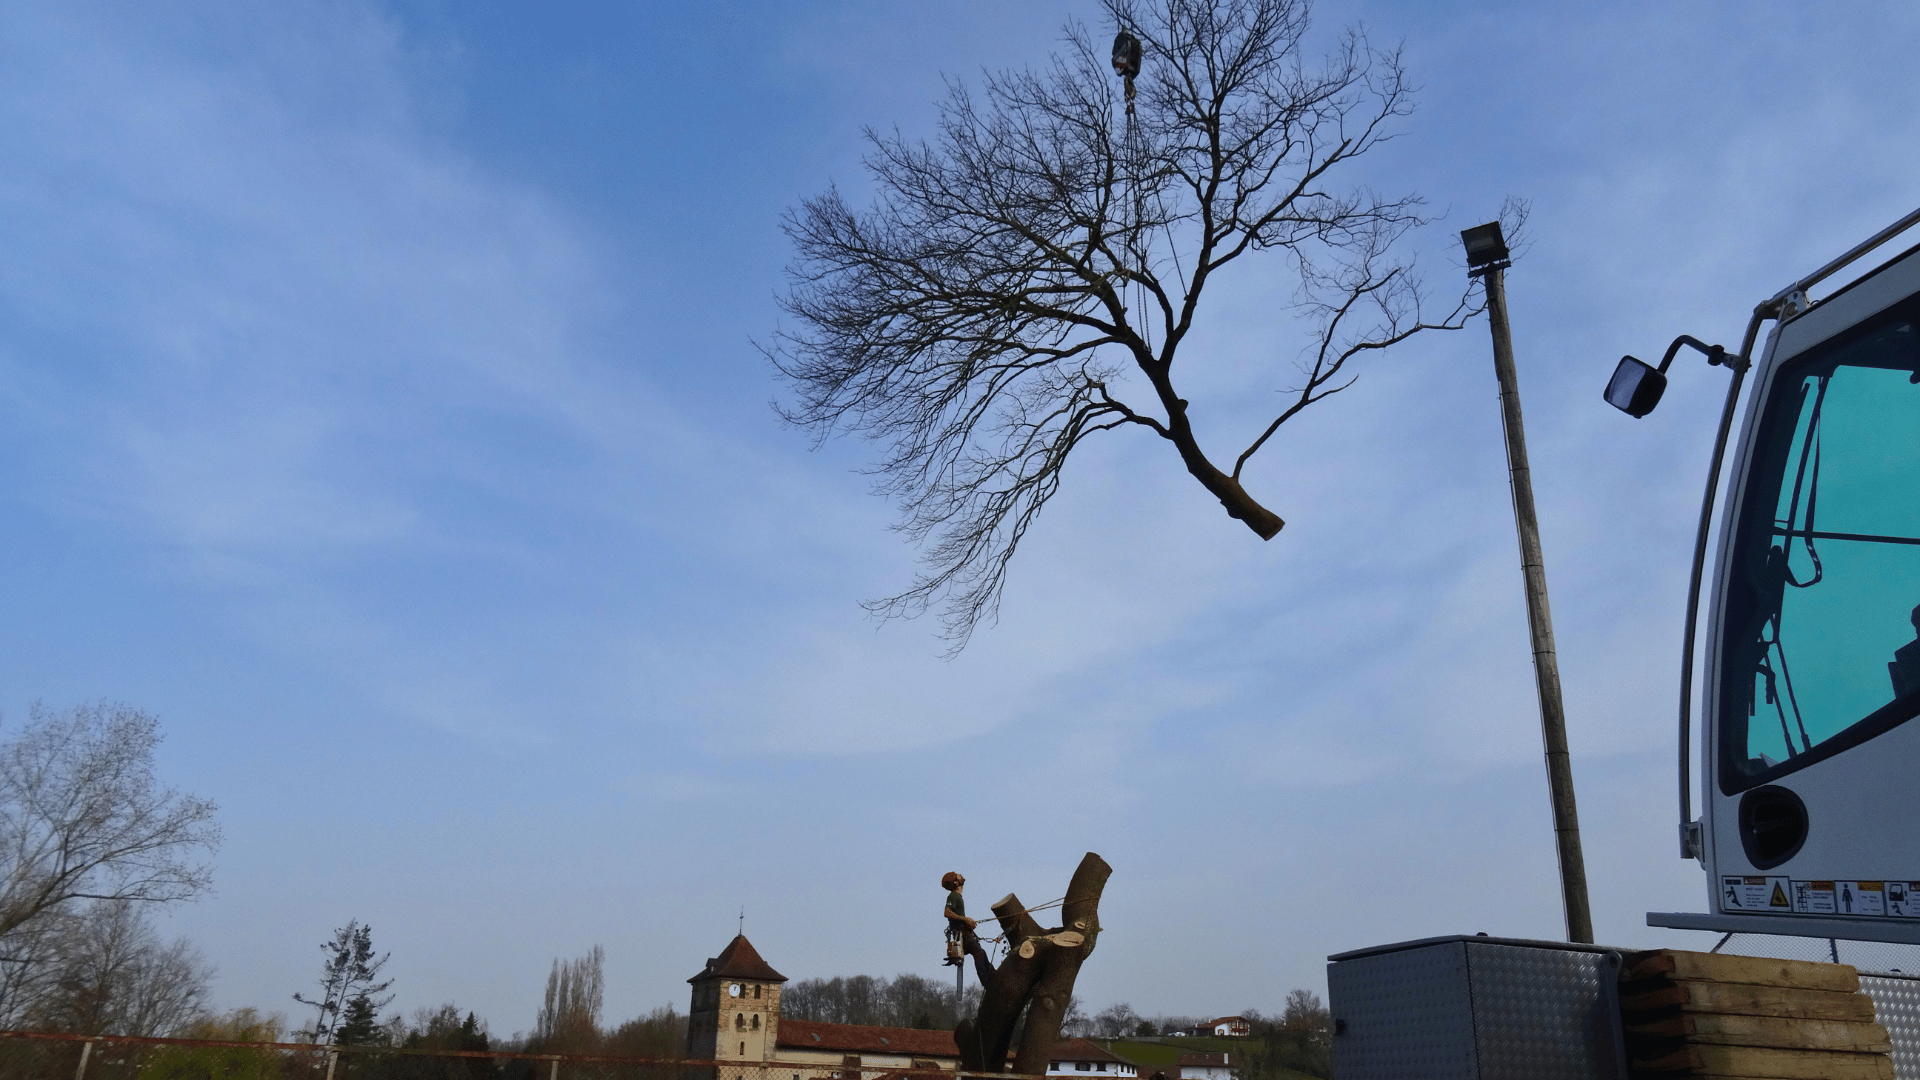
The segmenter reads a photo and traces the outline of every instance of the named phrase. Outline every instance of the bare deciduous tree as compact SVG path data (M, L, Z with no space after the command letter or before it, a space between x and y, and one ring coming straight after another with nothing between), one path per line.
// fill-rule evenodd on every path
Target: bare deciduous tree
M39 1029L78 1033L145 1036L172 1035L202 1017L212 972L197 948L184 938L164 944L130 900L98 901L66 924L54 956L48 962L36 999L27 1004L28 1024Z
M201 1018L212 972L197 948L184 938L165 944L130 900L96 902L38 919L16 937L16 944L26 943L28 955L11 957L0 1002L0 1026L80 1033L146 1036L174 1034Z
M1046 71L990 75L981 94L952 82L934 142L868 130L874 205L861 212L833 189L788 213L784 227L798 250L783 308L800 322L764 350L797 395L781 414L819 437L855 431L888 446L872 473L903 510L896 528L924 548L925 569L905 593L866 604L879 617L913 615L937 605L954 651L999 604L1009 561L1081 442L1103 431L1142 429L1166 441L1199 484L1260 537L1271 539L1284 523L1243 486L1246 465L1287 420L1352 383L1351 361L1430 329L1457 329L1477 310L1469 293L1436 322L1424 316L1421 281L1395 244L1423 221L1421 198L1341 185L1350 164L1390 140L1413 100L1399 54L1350 31L1317 68L1302 58L1308 0L1101 0L1110 22L1145 46L1137 103L1123 110L1120 86L1087 27L1069 24L1065 50ZM1275 413L1225 451L1204 446L1177 373L1208 288L1254 253L1283 256L1296 283L1290 302L1313 328Z
M959 1016L972 1010L978 1004L980 989L972 984L965 989L966 999L956 1013L952 988L912 973L903 973L892 978L861 975L848 977L816 978L793 981L782 988L780 1006L782 1018L833 1023L927 1029L950 1029Z
M669 1005L655 1008L645 1016L635 1018L617 1026L608 1033L604 1049L609 1055L624 1056L676 1057L682 1054L686 1044L688 1017Z
M604 999L604 948L597 944L586 954L571 961L555 960L547 984L544 1002L536 1019L535 1042L544 1051L593 1052L599 1048L601 1033L598 1026Z
M0 872L0 942L9 943L36 919L79 900L161 902L194 898L210 886L212 868L198 858L218 845L214 803L161 786L153 776L153 754L161 738L156 717L127 705L100 703L54 712L34 703L27 726L0 747Z
M1128 1003L1123 1002L1108 1007L1095 1014L1090 1023L1091 1030L1097 1037L1110 1038L1119 1038L1135 1034L1143 1020Z

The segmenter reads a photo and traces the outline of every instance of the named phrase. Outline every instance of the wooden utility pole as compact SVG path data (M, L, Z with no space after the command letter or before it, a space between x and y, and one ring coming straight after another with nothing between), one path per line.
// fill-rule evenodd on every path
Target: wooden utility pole
M1483 278L1491 329L1495 370L1500 390L1501 412L1510 472L1510 486L1520 550L1568 940L1581 943L1593 943L1592 924L1549 603L1504 290L1504 270L1511 263L1497 222L1462 231L1469 258L1469 274Z

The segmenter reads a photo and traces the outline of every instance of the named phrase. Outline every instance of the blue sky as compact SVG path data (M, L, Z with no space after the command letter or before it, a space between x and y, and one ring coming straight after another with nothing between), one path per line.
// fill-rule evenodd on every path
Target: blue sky
M168 917L220 966L216 1003L287 1010L332 928L359 917L391 952L400 1009L456 1001L506 1032L530 1027L550 960L605 944L611 1019L686 1000L683 980L729 939L740 907L760 951L787 975L939 973L937 876L961 868L979 895L1052 899L1086 849L1113 864L1101 945L1079 983L1087 1002L1190 1014L1276 1007L1339 950L1444 932L1556 937L1558 894L1486 329L1424 338L1369 362L1360 385L1285 428L1248 476L1289 527L1269 544L1227 519L1162 446L1127 437L1090 446L1020 555L1000 622L948 663L929 623L869 624L856 601L898 590L915 566L857 469L869 449L854 439L813 451L767 407L780 390L752 344L779 326L783 210L832 182L860 192L863 124L926 132L944 77L1041 62L1078 4L670 6L331 2L138 4L22 1L0 20L0 538L0 709L16 724L32 701L128 700L163 717L165 777L222 805L217 895ZM1350 3L1319 6L1314 41L1361 21L1378 42L1404 41L1421 108L1363 179L1424 194L1443 219L1411 240L1437 293L1458 282L1457 234L1514 194L1533 200L1533 246L1508 278L1600 940L1625 946L1697 940L1643 926L1644 911L1700 909L1700 873L1674 856L1670 714L1686 559L1722 373L1685 367L1656 415L1629 422L1598 399L1613 360L1689 333L1734 346L1752 304L1914 206L1913 12L1907 5ZM1262 263L1225 282L1190 353L1195 399L1225 436L1255 423L1299 344L1283 265Z

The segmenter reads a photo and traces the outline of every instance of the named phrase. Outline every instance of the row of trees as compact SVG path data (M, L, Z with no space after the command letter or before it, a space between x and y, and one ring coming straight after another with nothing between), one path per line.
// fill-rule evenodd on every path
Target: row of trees
M669 1005L608 1028L600 1023L604 1005L604 949L597 944L585 954L572 960L555 959L533 1035L517 1047L530 1052L672 1057L684 1054L688 1018Z
M1289 993L1282 1013L1277 1016L1264 1015L1256 1010L1249 1010L1242 1014L1251 1022L1253 1040L1246 1053L1245 1064L1235 1072L1238 1080L1286 1080L1289 1071L1330 1078L1332 1025L1330 1013L1317 994L1306 990L1294 990Z
M213 970L188 940L163 941L141 910L128 900L106 900L66 907L10 934L4 964L0 964L0 1027L95 1034L108 1033L148 1036L170 1034L201 1016Z
M801 980L787 984L781 995L782 1017L811 1021L951 1031L956 1021L953 988L908 972L891 978L862 975ZM970 1015L978 1008L981 992L977 984L968 986L961 1015Z

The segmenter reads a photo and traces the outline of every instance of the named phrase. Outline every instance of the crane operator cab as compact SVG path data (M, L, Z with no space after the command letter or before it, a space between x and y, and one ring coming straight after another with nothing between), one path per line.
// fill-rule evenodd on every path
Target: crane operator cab
M1696 549L1682 682L1681 850L1702 862L1709 878L1708 914L1649 913L1650 926L1920 943L1920 247L1907 252L1815 304L1805 290L1920 220L1917 212L1757 308L1739 355L1686 337L1676 341L1659 368L1623 358L1606 398L1631 415L1644 416L1657 401L1674 354L1686 345L1733 372ZM1702 584L1711 586L1701 671L1701 819L1692 821L1688 760L1694 636ZM1703 574L1723 451L1733 453L1715 565ZM1753 382L1738 437L1727 442L1743 380ZM1759 359L1749 362L1759 325L1777 320Z

